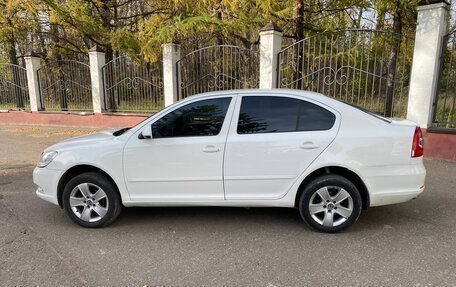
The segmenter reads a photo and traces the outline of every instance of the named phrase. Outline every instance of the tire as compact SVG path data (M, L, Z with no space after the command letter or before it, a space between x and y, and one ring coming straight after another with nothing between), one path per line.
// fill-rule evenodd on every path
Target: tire
M355 185L350 181L342 176L329 174L318 177L305 186L299 201L299 209L302 219L312 228L320 232L333 233L339 232L346 229L356 222L361 212L362 202L360 194Z
M122 208L121 199L117 188L111 179L100 173L92 172L88 172L76 176L67 183L62 194L62 199L63 207L66 213L73 221L81 226L89 228L97 228L109 225L119 216Z

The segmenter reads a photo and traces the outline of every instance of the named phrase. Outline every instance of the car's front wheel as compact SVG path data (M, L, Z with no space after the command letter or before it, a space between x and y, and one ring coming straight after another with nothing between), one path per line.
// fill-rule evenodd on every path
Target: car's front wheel
M120 213L122 207L121 200L116 187L111 180L101 173L88 172L76 176L67 183L62 194L62 201L64 209L68 216L76 223L84 227L96 228L108 225L116 219Z
M302 218L307 224L318 231L332 233L341 231L351 226L358 218L361 212L362 201L358 190L352 182L341 176L328 174L317 178L311 181L303 190L299 203L299 210Z

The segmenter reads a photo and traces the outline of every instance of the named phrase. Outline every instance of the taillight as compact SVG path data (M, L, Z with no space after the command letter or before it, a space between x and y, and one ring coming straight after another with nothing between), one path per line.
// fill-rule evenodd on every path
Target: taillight
M422 132L420 128L418 127L416 127L413 138L412 148L411 155L413 157L419 157L423 155L424 145L424 140Z

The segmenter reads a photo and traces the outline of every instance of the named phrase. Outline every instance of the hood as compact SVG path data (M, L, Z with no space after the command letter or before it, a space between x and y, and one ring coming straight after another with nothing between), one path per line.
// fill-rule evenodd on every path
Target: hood
M46 151L51 150L60 150L75 147L82 148L80 147L88 146L110 140L114 139L113 133L117 130L112 128L112 130L108 130L95 133L71 138L58 143L51 146L46 149Z

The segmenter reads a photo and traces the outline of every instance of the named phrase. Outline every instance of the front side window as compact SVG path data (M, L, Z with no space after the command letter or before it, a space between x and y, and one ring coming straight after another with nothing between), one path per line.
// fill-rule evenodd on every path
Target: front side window
M245 96L242 100L237 130L238 134L272 133L279 132L312 131L331 129L335 121L335 115L327 110L319 106L309 102L293 98L268 96Z
M230 97L220 98L197 101L179 108L167 114L161 118L152 125L153 138L185 137L196 136L214 136L219 134L222 127L225 116L231 101Z

